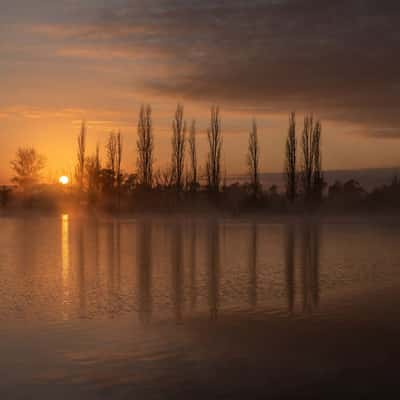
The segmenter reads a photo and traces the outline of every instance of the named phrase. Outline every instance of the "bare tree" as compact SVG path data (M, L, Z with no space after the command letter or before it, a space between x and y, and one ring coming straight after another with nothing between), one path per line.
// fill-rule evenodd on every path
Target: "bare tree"
M225 190L227 187L227 172L226 161L225 154L224 154L223 171L222 185L222 189Z
M115 133L111 132L109 135L108 139L105 146L106 150L107 163L107 167L111 172L113 179L113 187L115 181L116 175L117 153L117 137Z
M288 134L286 142L286 159L285 164L286 192L288 200L294 203L297 193L297 153L296 125L295 114L296 113L292 112L289 117L289 125Z
M96 150L95 154L91 156L86 158L85 162L85 166L87 183L87 189L89 201L93 202L96 201L98 195L101 189L101 165L99 145L96 145Z
M196 137L196 123L193 119L191 126L189 138L188 140L189 148L190 165L191 171L190 175L189 186L191 191L196 191L198 184L197 158Z
M318 121L316 125L314 130L313 141L314 166L313 177L313 191L316 201L321 200L324 183L322 168L321 142L321 138L322 128L321 123Z
M12 179L12 181L20 186L24 191L30 189L40 178L40 174L45 165L45 158L37 152L34 148L28 147L22 147L17 150L16 154L15 159L11 161L11 166L15 173L15 175Z
M100 189L100 178L101 168L100 149L98 144L96 145L95 162L95 166L94 164L95 170L95 180L96 190L99 191Z
M153 176L153 180L154 186L158 189L162 188L162 178L161 169L159 168L154 172Z
M321 158L320 146L321 130L321 125L320 121L314 122L313 115L305 116L302 138L302 153L303 159L301 176L302 180L303 191L306 198L310 200L315 192L316 186L315 184L322 185Z
M87 190L89 201L91 202L95 201L96 198L98 194L98 174L96 164L96 156L89 156L85 161L86 176L87 182Z
M219 191L220 184L221 178L221 158L222 140L221 123L218 106L213 106L211 109L210 127L208 131L208 138L209 150L206 168L209 189L213 191Z
M313 137L314 125L313 116L306 115L304 119L304 124L302 136L302 154L303 158L302 163L302 169L301 176L304 195L307 197L309 197L312 191L312 183L314 163L313 156Z
M121 171L122 155L122 138L120 130L117 134L113 132L110 133L106 144L107 164L108 171L108 175L111 181L109 189L113 192L117 189L118 201L118 209L120 205L120 194L122 175Z
M117 149L116 154L116 175L117 183L118 205L118 209L120 209L121 188L122 182L122 170L121 168L122 162L123 144L121 132L119 131L116 137L116 145Z
M161 172L161 184L163 188L170 188L173 184L173 173L170 167L166 166Z
M158 168L153 175L154 186L155 185L157 189L159 189L163 190L171 188L174 184L174 182L171 165L169 164L162 168Z
M254 196L257 196L260 188L259 173L259 151L258 134L256 120L253 121L252 129L249 134L248 145L248 151L247 160L249 169L249 173Z
M138 153L137 158L138 179L140 184L149 188L152 186L153 172L153 148L154 146L153 141L152 122L151 109L150 105L141 107L139 115L138 128L137 132L138 136L137 141L137 149Z
M183 119L183 113L184 109L182 105L178 104L177 107L172 125L173 132L172 141L172 170L174 185L177 190L181 190L183 185L184 158L185 151L186 129L186 123Z
M86 143L86 127L85 122L82 122L81 129L77 139L78 148L77 153L77 163L75 173L76 178L80 191L82 191L84 186L85 163Z

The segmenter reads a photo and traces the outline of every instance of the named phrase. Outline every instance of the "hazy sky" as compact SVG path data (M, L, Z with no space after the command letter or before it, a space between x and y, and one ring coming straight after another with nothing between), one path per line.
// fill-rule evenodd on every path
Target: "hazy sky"
M48 158L46 176L68 173L74 166L76 136L82 119L88 122L90 152L98 140L102 146L110 130L122 129L125 147L125 168L134 170L137 113L142 102L153 105L156 163L163 167L170 159L171 120L178 101L184 102L186 120L197 119L201 160L205 153L209 108L214 102L221 105L224 136L224 161L229 172L240 173L246 170L245 156L248 132L253 116L258 121L262 154L262 170L279 172L283 166L283 153L288 114L292 110L297 111L299 129L304 112L312 112L323 121L323 167L333 169L390 166L399 166L400 159L400 2L396 0L146 0L0 0L0 74L1 84L0 107L0 182L10 176L9 162L18 145L33 145Z

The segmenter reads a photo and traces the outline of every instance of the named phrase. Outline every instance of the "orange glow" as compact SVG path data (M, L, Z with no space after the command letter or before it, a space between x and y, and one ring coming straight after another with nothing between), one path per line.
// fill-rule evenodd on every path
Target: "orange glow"
M61 176L59 179L59 183L63 185L67 185L69 182L69 178L66 176Z

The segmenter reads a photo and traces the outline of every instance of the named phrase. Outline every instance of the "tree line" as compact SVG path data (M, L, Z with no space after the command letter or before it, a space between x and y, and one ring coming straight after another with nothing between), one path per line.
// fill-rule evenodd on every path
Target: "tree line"
M189 128L184 116L184 107L178 103L172 122L171 157L170 165L164 169L154 170L154 137L151 105L143 105L140 110L138 119L136 147L137 148L136 173L123 175L121 168L123 149L123 141L121 133L111 132L105 145L106 155L106 163L103 168L100 158L98 145L94 156L86 157L86 127L84 121L77 139L77 158L75 178L81 190L90 192L101 188L106 191L115 189L119 192L123 183L143 189L168 188L178 191L189 191L194 192L200 189L200 181L205 182L204 187L212 192L220 192L222 183L221 158L223 143L222 125L219 106L211 107L209 127L207 131L207 139L208 149L203 174L198 173L200 169L198 163L196 120L192 121ZM324 184L322 168L321 140L322 124L311 115L305 115L300 142L300 156L296 128L296 116L294 112L289 115L289 125L285 148L285 189L288 200L292 202L300 196L317 199L321 196ZM248 135L247 161L249 186L254 196L260 195L263 189L260 180L260 157L261 153L257 123L254 119Z
M171 160L167 168L154 170L154 135L152 109L150 105L141 105L138 117L136 140L136 148L137 152L135 173L125 173L122 169L122 161L124 154L123 136L120 131L109 133L104 149L104 157L101 157L99 144L93 154L88 154L86 123L82 122L76 145L75 182L80 194L87 195L89 202L94 202L103 196L114 196L120 204L122 194L138 191L148 191L159 189L172 191L177 193L205 191L211 193L218 193L223 191L221 160L223 141L221 114L218 106L211 106L209 125L207 132L207 145L208 149L205 164L201 167L198 162L196 121L192 120L189 125L185 119L183 105L178 104L171 123ZM294 203L299 197L308 201L317 201L321 200L324 183L322 168L321 142L322 126L320 121L314 119L311 114L305 116L299 140L296 130L296 116L294 112L289 115L289 123L285 148L285 165L284 170L286 199L290 203ZM33 148L19 148L11 165L15 175L12 181L27 191L38 181L46 160ZM260 147L257 123L254 119L248 135L247 162L249 180L246 189L255 201L264 195L260 179L260 156L263 151Z

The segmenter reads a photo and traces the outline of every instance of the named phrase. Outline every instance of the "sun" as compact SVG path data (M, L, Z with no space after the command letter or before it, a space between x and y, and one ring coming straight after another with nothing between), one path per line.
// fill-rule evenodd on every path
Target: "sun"
M59 179L59 183L63 185L67 185L69 182L69 178L66 176L61 176Z

